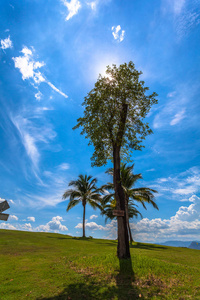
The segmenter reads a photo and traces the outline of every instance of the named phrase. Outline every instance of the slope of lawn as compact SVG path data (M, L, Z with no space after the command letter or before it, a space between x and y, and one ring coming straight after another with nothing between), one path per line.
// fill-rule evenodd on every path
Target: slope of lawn
M74 299L169 299L200 299L200 251L184 248L175 248L150 244L134 243L131 249L131 255L132 261L121 262L117 259L116 254L117 242L108 240L75 238L68 236L58 234L25 232L4 230L0 230L0 300L15 299ZM133 269L131 273L131 262Z

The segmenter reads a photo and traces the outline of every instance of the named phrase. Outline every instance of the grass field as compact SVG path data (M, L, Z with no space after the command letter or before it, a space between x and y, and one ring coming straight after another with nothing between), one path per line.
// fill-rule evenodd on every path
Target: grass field
M131 249L131 257L132 261L121 262L117 259L116 254L117 242L108 240L75 238L63 235L48 233L36 233L4 230L0 230L0 300L36 299L40 300L49 299L149 299L200 299L200 251L183 248L177 248L161 246L150 244L135 243ZM133 271L131 271L131 263Z

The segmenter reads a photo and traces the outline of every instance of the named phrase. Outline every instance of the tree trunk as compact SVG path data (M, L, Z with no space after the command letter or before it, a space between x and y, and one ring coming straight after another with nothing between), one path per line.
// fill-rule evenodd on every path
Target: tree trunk
M85 205L83 205L83 237L85 237Z
M125 195L125 204L126 216L126 220L129 236L129 240L132 245L133 240L131 231L130 226L129 220L128 207L128 197L129 196Z
M130 226L129 220L127 226L128 227L129 235L130 244L132 245L133 240L131 231Z
M116 146L113 147L113 162L114 166L113 181L115 192L116 202L117 206L117 210L122 210L124 211L124 215L123 217L119 216L117 217L118 229L118 243L117 254L119 259L123 259L130 258L129 240L128 235L127 223L126 219L125 200L125 195L121 184L120 171L120 147L116 145Z

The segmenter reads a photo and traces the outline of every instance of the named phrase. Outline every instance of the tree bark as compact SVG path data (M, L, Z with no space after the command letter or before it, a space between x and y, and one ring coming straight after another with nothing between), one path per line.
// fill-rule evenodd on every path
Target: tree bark
M133 241L133 240L131 231L130 226L129 220L127 226L128 228L129 234L129 238L131 245Z
M117 254L119 259L125 259L130 258L129 240L128 235L127 223L126 219L125 200L125 196L124 191L121 184L120 169L120 147L116 145L116 146L113 147L113 162L114 166L113 181L117 206L117 210L123 210L124 212L124 216L122 217L117 216L118 228L118 241Z
M132 245L133 240L131 231L130 226L129 220L128 207L128 197L129 196L125 195L125 204L126 216L126 220L129 236L129 240Z
M85 237L85 205L83 205L83 237Z

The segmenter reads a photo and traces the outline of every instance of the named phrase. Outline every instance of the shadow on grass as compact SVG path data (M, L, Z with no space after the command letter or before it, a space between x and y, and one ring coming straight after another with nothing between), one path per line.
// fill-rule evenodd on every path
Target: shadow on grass
M102 243L97 241L97 239L95 239L88 237L75 237L67 236L61 237L47 236L47 238L55 239L64 240L62 239L68 240L72 239L73 240L77 240L82 241L80 240L87 241L95 241L95 244L100 244L104 245L106 244L112 246L117 244L117 241L113 241L111 240L108 242L104 242L107 240L102 240Z
M37 298L37 300L56 300L60 299L73 300L80 300L84 299L89 300L104 300L116 299L123 300L132 299L130 300L139 299L144 299L137 288L134 284L135 279L134 272L133 272L131 259L128 259L119 261L120 269L116 277L110 278L102 278L101 281L89 275L85 275L78 280L82 282L75 282L66 286L62 292L57 295L49 297L43 297Z
M167 247L166 246L162 246L150 244L137 243L135 244L130 245L130 248L137 248L149 250L157 250L155 249L160 250L167 250Z

